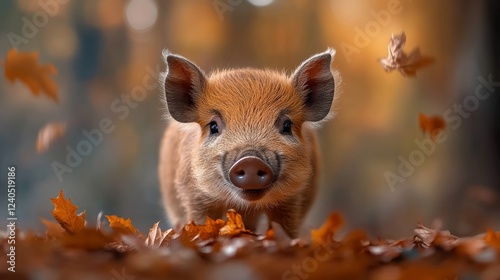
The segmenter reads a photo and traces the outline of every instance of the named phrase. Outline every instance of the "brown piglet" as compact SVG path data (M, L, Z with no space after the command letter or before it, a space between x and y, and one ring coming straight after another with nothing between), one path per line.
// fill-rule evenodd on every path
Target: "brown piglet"
M319 164L319 151L315 129L330 116L338 79L337 73L330 68L335 52L330 49L325 52L314 55L305 61L290 75L269 70L261 70L248 68L217 71L207 75L198 66L181 56L165 52L164 58L168 67L162 78L169 123L162 140L159 165L159 173L163 202L170 222L174 225L181 225L192 221L203 224L207 215L213 219L222 218L227 209L233 208L242 215L245 225L253 230L260 216L265 213L270 221L276 221L292 237L296 237L305 215L310 207L317 191Z

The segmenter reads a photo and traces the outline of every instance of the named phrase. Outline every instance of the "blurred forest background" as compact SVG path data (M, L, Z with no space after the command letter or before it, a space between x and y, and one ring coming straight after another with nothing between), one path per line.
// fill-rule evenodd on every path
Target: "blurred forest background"
M324 0L318 1L294 0L174 0L170 1L128 0L84 1L21 0L17 1L0 1L0 60L4 60L9 49L40 52L40 63L52 63L58 68L59 104L43 96L34 97L20 81L12 84L0 76L0 119L1 191L0 212L7 214L6 187L7 165L17 165L17 203L18 223L22 229L43 229L40 218L51 219L52 204L48 198L56 197L61 187L82 212L86 208L88 222L94 224L99 211L129 218L144 233L157 220L167 223L160 197L157 170L159 144L166 124L162 118L161 89L148 90L142 101L128 107L128 114L116 112L112 107L127 104L122 100L146 80L156 79L155 72L164 68L160 53L165 48L189 58L208 72L216 68L261 67L292 71L307 57L333 46L337 51L334 64L342 76L342 97L336 106L338 116L320 129L323 168L320 192L306 222L305 227L317 227L332 210L340 210L345 217L349 228L365 228L371 236L398 237L410 235L417 220L429 224L436 218L441 218L444 227L459 235L482 233L488 226L500 230L499 139L499 86L455 129L449 125L444 132L448 135L411 175L391 189L384 174L391 172L397 174L401 156L406 159L418 148L414 141L426 139L418 126L418 113L442 115L474 93L481 77L499 82L499 1ZM407 36L406 52L419 46L423 54L435 57L435 63L418 71L415 78L404 77L397 72L386 73L376 60L387 55L387 45L391 36L404 30ZM73 149L86 138L82 131L97 129L102 118L110 118L117 128L102 140L82 162L59 180L52 166L54 161L65 164L68 146ZM38 132L45 124L55 121L68 121L68 133L43 154L37 154L35 147ZM25 39L13 46L8 33L15 33ZM27 22L35 24L36 32L28 32Z

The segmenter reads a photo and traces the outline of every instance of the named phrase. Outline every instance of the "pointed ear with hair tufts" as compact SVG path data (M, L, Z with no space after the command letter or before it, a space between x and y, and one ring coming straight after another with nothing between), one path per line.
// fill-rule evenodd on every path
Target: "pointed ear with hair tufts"
M335 53L333 49L330 49L323 53L317 54L304 61L296 70L292 77L293 84L297 91L302 95L304 103L306 121L315 122L321 121L328 116L334 97L335 87L335 83L333 75L331 71L330 64Z
M196 122L198 118L196 107L198 96L203 90L205 85L205 77L202 71L196 65L185 58L180 56L167 53L164 58L167 65L167 70L164 82L164 87L166 100L169 113L174 120L185 123Z

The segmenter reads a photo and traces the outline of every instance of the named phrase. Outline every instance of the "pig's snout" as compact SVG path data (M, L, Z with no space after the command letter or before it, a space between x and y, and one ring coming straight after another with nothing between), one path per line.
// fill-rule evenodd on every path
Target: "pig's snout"
M263 189L269 186L273 179L273 173L271 168L269 165L259 158L254 156L245 156L240 159L233 164L229 171L229 178L232 184L236 185L235 186L244 190L256 190Z

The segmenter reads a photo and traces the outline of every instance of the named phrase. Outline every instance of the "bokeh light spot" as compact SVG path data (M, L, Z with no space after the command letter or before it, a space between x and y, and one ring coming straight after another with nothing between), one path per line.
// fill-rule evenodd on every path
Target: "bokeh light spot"
M249 3L255 6L257 6L261 7L269 5L275 1L273 0L247 0Z
M139 31L143 31L151 27L156 22L158 14L158 10L156 4L153 0L131 0L128 4L125 12L127 21L130 27L135 30Z

